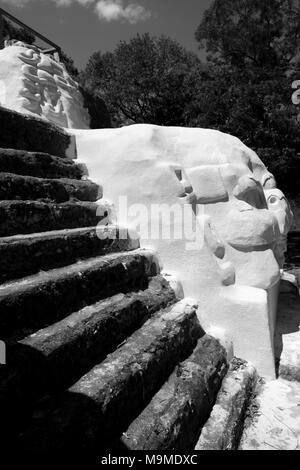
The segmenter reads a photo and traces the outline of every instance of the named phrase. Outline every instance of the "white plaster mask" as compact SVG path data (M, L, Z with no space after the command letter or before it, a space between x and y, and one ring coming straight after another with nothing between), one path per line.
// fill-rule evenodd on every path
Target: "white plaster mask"
M117 129L77 133L78 156L87 163L91 178L105 181L105 193L107 198L116 203L120 195L125 195L130 205L140 203L147 206L164 203L170 206L178 201L193 208L195 218L204 231L206 246L198 246L198 253L186 251L186 241L162 240L141 240L143 245L153 246L161 255L166 268L178 272L186 285L187 296L197 296L197 286L218 286L235 284L267 289L278 282L280 274L278 263L282 264L282 235L286 234L291 224L291 214L286 198L280 210L275 210L267 192L276 188L275 180L257 155L237 138L217 131L206 129L161 127L149 125L134 125ZM118 219L124 224L122 213ZM206 249L211 252L210 258Z
M224 269L226 273L223 277L223 285L229 285L234 283L267 289L278 282L280 274L278 269L283 267L287 234L292 224L293 216L288 201L280 190L276 188L276 183L273 175L269 173L264 165L255 158L255 165L251 165L251 159L245 161L245 154L235 152L233 162L227 163L194 166L182 169L185 179L181 181L182 186L182 194L190 204L194 205L194 211L201 220L204 212L211 222L204 224L206 241L217 258L220 269Z
M292 215L286 199L276 187L275 180L256 154L235 137L214 130L194 128L175 128L146 125L135 125L116 129L106 129L75 132L79 161L87 166L90 178L103 185L105 198L115 205L118 222L125 225L135 221L136 209L141 209L147 222L157 222L158 217L150 212L154 205L163 205L168 208L183 206L201 235L188 242L186 236L181 238L141 237L141 246L154 248L158 253L166 273L175 275L181 281L185 297L193 297L199 303L198 316L204 329L214 326L223 329L233 341L235 355L242 357L256 365L262 376L275 377L273 338L275 329L280 273L284 258L284 240L292 221ZM179 232L187 222L171 216L161 224L171 232ZM126 211L120 208L120 196L126 198ZM128 217L122 217L128 211Z

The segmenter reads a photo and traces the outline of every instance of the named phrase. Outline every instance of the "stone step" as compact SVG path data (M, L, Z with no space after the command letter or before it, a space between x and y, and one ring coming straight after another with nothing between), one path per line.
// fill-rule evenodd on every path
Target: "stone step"
M59 450L84 449L95 446L97 452L106 447L112 438L120 437L122 433L142 410L172 372L175 366L191 354L203 332L199 324L195 309L182 301L166 311L161 312L149 320L118 349L103 362L96 366L63 394L55 398L41 402L34 414L31 425L21 438L23 450Z
M22 428L35 401L44 393L62 390L70 386L85 373L102 360L130 335L157 311L171 304L176 302L175 293L166 280L160 275L151 279L147 289L127 294L119 294L113 297L98 302L72 314L59 322L39 331L15 344L8 347L7 354L10 360L5 368L0 369L0 406L1 424L7 429L15 430Z
M60 157L76 158L76 147L75 138L57 126L42 119L24 115L14 111L4 108L0 106L0 148L11 148L35 152L45 152Z
M123 434L121 442L125 450L136 450L163 451L172 450L184 452L192 450L197 440L201 428L205 423L210 413L223 378L228 368L226 349L220 345L219 341L209 335L205 335L199 341L191 356L179 365L167 381L145 409Z
M279 376L284 379L292 381L296 381L300 382L300 330L294 332L283 335L282 339L283 347L279 362ZM299 318L299 311L298 316Z
M75 163L72 159L66 158L63 159L46 153L30 152L21 150L7 149L0 149L0 172L11 173L42 178L62 178L81 179L83 175L83 172L80 166Z
M115 226L100 226L96 227L79 228L67 230L54 231L25 235L20 235L4 238L0 238L0 283L34 274L42 270L47 270L71 264L81 259L85 259L103 255L115 252L128 251L139 248L139 241L135 236L132 239L127 229L121 229Z
M290 270L294 268L299 268L300 264L300 232L298 231L292 231L288 233L287 244L287 250L285 254L285 263L284 268Z
M94 202L101 198L103 194L100 186L89 180L63 179L43 179L35 177L18 175L11 173L0 173L0 200L40 200L43 202L54 202L61 203L69 201L71 199Z
M244 430L239 449L248 451L253 450L264 451L268 450L273 451L293 451L300 450L300 383L288 381L281 378L259 385L256 396L254 412L249 417L247 425Z
M47 363L47 369L51 377L52 388L55 384L60 388L69 386L78 379L97 362L103 360L107 354L115 350L117 346L136 330L157 311L168 306L176 301L175 293L166 279L159 275L150 280L147 289L127 294L119 294L86 307L72 314L66 318L21 340L20 344L27 346L41 354Z
M198 442L195 448L196 451L209 450L237 450L241 439L246 418L252 412L251 408L253 396L258 377L255 368L247 362L237 358L233 358L231 362L229 370L223 382L211 415L203 428Z
M0 286L0 328L2 339L19 338L51 324L65 317L72 312L104 298L120 293L125 293L134 289L138 289L147 285L148 278L159 273L159 264L154 252L147 250L136 250L131 252L113 254L78 262L72 265L37 274L11 283L5 283Z
M300 332L299 328L300 322L300 297L297 288L292 284L286 281L285 289L283 290L283 281L281 281L281 289L278 300L277 321L274 339L275 353L276 362L278 366L278 375L283 379L300 382ZM284 277L287 278L287 273L284 273ZM297 274L298 269L293 272Z
M17 201L0 201L0 237L7 237L19 234L25 234L82 227L96 226L104 217L105 213L105 209L102 210L100 204L89 202L85 202L69 201L61 204L36 201Z

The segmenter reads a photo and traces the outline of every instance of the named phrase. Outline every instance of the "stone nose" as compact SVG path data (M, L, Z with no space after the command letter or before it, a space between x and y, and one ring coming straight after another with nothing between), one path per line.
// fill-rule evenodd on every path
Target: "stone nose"
M253 177L249 175L244 175L238 179L238 183L235 187L233 191L233 196L239 200L243 201L251 206L259 209L263 209L267 208L267 204L261 184Z

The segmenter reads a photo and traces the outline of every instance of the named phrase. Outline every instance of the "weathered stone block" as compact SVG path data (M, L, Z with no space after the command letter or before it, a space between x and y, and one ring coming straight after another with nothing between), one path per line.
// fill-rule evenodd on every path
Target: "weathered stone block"
M151 319L139 330L129 338L127 342L84 376L64 394L52 403L45 402L36 412L31 426L23 437L23 447L30 450L61 449L78 449L93 446L99 452L102 448L106 448L111 439L121 434L138 414L157 391L172 371L177 363L185 359L192 351L203 332L198 322L194 309L176 304L171 310L157 315Z
M0 172L12 173L21 175L25 175L42 178L64 178L81 179L83 173L79 166L72 159L53 156L46 153L28 152L23 150L5 149L0 149Z
M63 318L72 312L96 301L120 293L125 293L133 289L144 287L148 281L148 277L157 275L159 271L158 262L153 252L145 250L135 250L137 251L110 255L78 262L72 265L37 274L9 284L0 285L0 328L3 339L13 335L17 337L22 337Z
M99 214L99 207L96 203L88 202L78 202L70 201L63 203L49 203L37 201L0 201L0 237L6 237L19 234L24 234L63 229L69 228L86 227L95 226L101 221L101 217L97 216L97 210Z
M292 382L279 378L279 379L262 384L257 387L255 401L255 407L254 411L247 422L239 448L239 450L254 451L252 450L265 451L293 451L300 450L300 386L299 382Z
M257 376L255 368L244 361L234 358L231 362L230 369L222 383L216 402L209 419L202 430L200 438L196 446L196 450L237 450L242 435L245 416L256 382Z
M36 152L45 152L60 157L65 157L76 158L76 152L75 139L71 135L66 133L63 129L42 119L24 115L6 108L0 107L0 126L1 130L0 139L0 147L5 148L11 148Z
M167 281L160 275L151 280L147 289L125 295L120 294L86 307L82 310L73 313L68 317L46 328L41 330L13 345L8 346L9 362L5 368L0 368L0 399L1 421L2 425L20 429L38 397L47 392L61 391L72 384L115 348L139 327L158 310L166 307L176 301L174 292Z
M300 332L298 331L296 332L287 334L282 336L282 341L283 345L282 352L280 357L279 366L279 374L281 378L292 381L296 381L300 382L300 352L299 348L300 344Z
M139 240L135 238L131 238L127 230L121 230L115 226L99 226L101 227L79 228L67 230L45 232L26 235L19 235L0 239L0 283L10 280L34 274L42 270L47 270L71 264L79 260L90 258L115 252L128 251L139 248Z
M23 176L10 173L0 173L0 200L37 200L62 203L74 199L85 201L95 202L102 197L102 189L96 184L89 180L55 179L44 179L28 176Z
M21 340L20 344L27 346L39 352L45 359L45 363L50 375L49 382L53 388L57 385L60 389L70 385L98 362L111 352L131 334L140 327L156 311L166 307L176 301L174 292L164 278L159 276L152 279L147 289L127 294L119 294L83 308L64 319Z
M219 341L210 336L206 335L200 339L192 355L177 367L175 371L141 414L124 433L121 440L126 449L135 450L148 450L163 451L167 450L186 451L192 449L201 428L207 419L210 413L223 378L227 370L227 356L224 347L220 345Z

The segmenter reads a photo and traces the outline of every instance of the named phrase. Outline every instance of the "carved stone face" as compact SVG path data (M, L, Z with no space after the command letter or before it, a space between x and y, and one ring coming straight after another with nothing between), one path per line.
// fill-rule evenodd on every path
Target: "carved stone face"
M147 208L149 215L151 205L164 203L170 207L174 204L186 204L204 235L205 242L193 243L193 249L187 249L187 238L163 240L148 236L141 239L142 246L153 246L160 254L167 270L178 273L183 282L186 295L197 298L200 289L232 285L256 287L266 290L277 284L280 275L282 238L290 226L291 218L286 200L281 200L287 205L279 210L273 210L267 191L275 190L277 183L257 155L236 138L216 131L205 129L173 128L144 125L136 125L108 131L102 131L97 134L80 134L77 138L78 151L90 162L90 177L106 180L106 198L117 204L119 196L126 196L129 207L137 203ZM126 224L126 218L122 218L122 211L117 210L119 221ZM176 223L171 220L168 224L172 234ZM136 214L128 222L134 225ZM153 217L146 216L153 223Z
M212 239L218 239L219 252L222 244L222 254L215 253L220 269L225 269L226 275L223 279L223 284L227 285L234 283L267 289L276 283L279 279L279 268L283 267L286 244L286 237L292 222L292 214L287 200L281 191L277 189L275 180L255 154L254 163L242 153L236 152L233 159L227 163L195 166L184 168L185 179L183 183L186 200L194 206L194 210L201 220L199 207L210 220L209 227L205 229L205 235L207 242L211 244ZM209 233L213 227L214 234Z
M192 242L186 234L178 239L141 235L141 247L153 247L159 254L166 273L175 273L182 284L185 296L195 298L199 303L198 315L205 332L210 325L222 328L234 343L234 353L250 361L257 366L260 374L274 378L274 364L273 337L276 320L278 285L283 248L282 239L286 234L291 223L291 214L287 201L276 187L275 180L256 154L235 137L207 129L173 128L144 125L136 125L115 129L76 132L78 156L81 161L87 164L91 178L100 183L105 181L105 198L115 204L119 223L127 225L133 221L133 228L139 230L139 226L134 223L138 213L142 213L152 224L157 220L150 210L154 205L183 206L199 231L200 237L193 236ZM188 225L179 218L170 217L164 224L173 232L174 228ZM126 206L120 205L119 196L126 196Z

